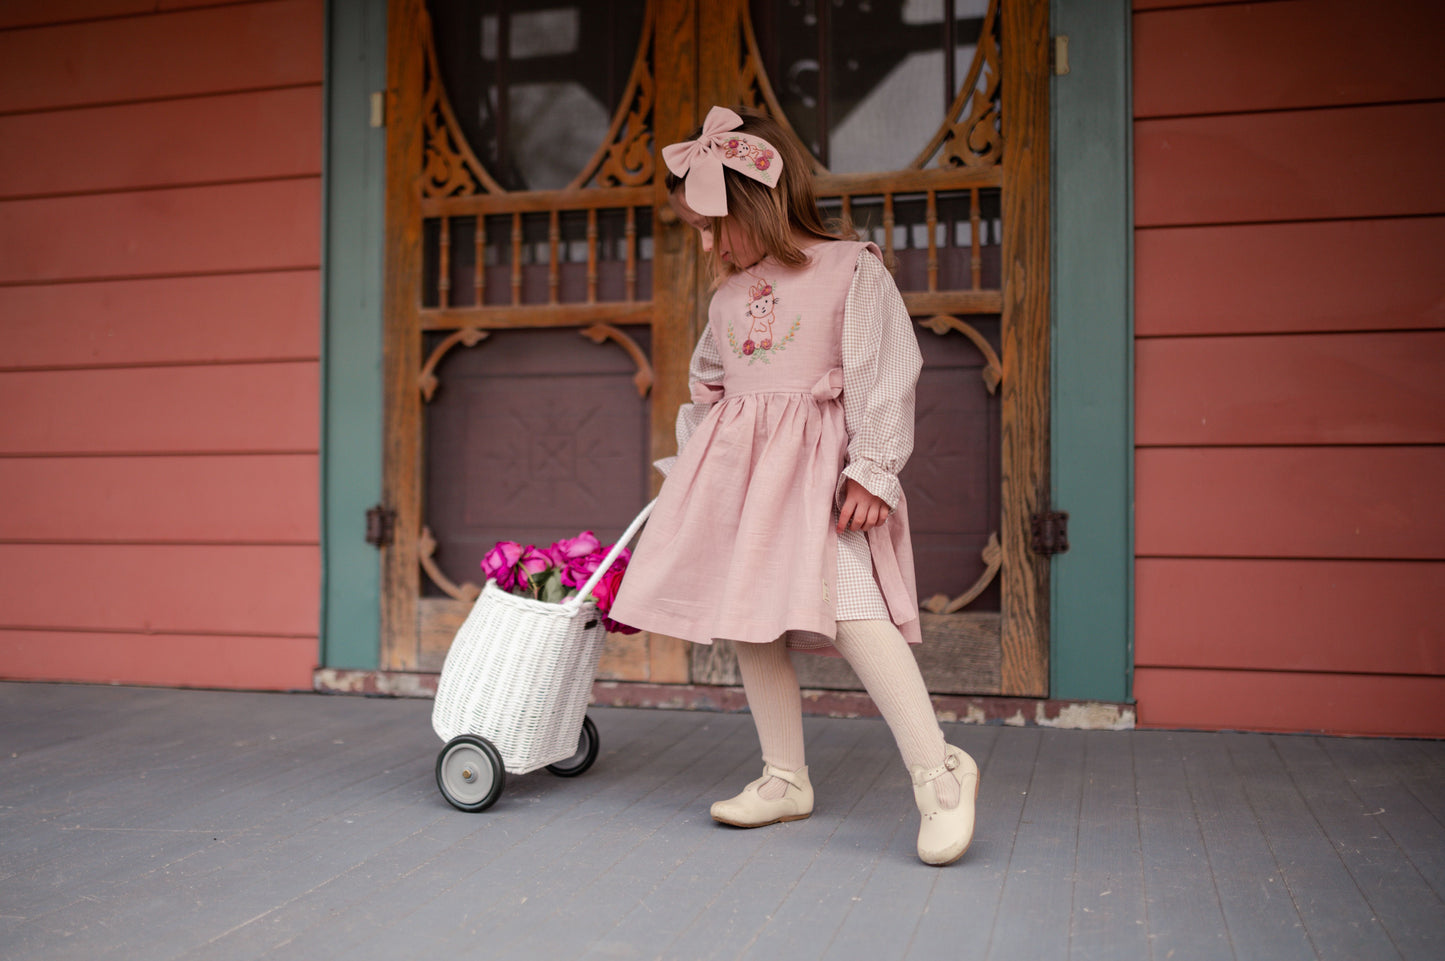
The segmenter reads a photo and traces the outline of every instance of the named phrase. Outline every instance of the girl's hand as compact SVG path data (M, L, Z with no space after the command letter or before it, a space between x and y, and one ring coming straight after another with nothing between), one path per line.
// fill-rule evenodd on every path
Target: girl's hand
M881 524L887 519L891 512L886 502L872 493L852 478L846 480L844 503L841 508L837 528L839 533L851 529L865 532Z

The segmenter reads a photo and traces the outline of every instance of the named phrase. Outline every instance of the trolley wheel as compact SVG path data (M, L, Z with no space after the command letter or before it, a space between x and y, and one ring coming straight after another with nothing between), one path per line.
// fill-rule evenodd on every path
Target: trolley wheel
M505 782L505 770L502 757L494 745L484 737L469 734L458 736L449 741L438 755L436 766L436 780L440 790L449 803L460 810L468 812L481 812L493 805L502 793Z
M596 727L589 716L584 716L576 753L570 757L547 767L548 772L560 777L576 777L590 768L596 759L599 748L599 739Z

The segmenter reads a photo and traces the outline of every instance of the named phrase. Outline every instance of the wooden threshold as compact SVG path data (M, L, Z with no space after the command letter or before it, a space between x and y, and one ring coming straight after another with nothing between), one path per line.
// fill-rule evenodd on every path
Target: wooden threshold
M931 699L940 722L1090 730L1132 730L1136 724L1135 706L1130 703L963 695L931 695ZM748 707L741 686L654 683L598 680L593 686L591 704L601 706L740 713ZM430 673L321 668L314 673L314 689L319 693L391 697L429 698L435 696L438 674ZM865 692L803 689L804 715L830 717L878 717L878 709Z

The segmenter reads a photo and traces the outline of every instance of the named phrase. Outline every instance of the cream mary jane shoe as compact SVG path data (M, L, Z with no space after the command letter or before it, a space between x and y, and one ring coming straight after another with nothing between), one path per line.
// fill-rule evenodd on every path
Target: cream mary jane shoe
M765 764L763 776L747 785L741 793L732 798L714 803L711 807L711 816L719 822L737 827L752 828L780 822L804 819L810 816L814 802L814 794L808 778L806 765L793 773ZM783 797L775 800L762 799L757 790L772 776L787 783Z
M952 745L946 745L945 764L929 769L914 767L910 769L916 802L921 816L917 847L918 856L926 863L933 865L946 865L958 860L969 847L973 835L979 776L977 765L967 753ZM953 772L960 784L959 804L953 809L944 809L938 800L934 780L947 772Z

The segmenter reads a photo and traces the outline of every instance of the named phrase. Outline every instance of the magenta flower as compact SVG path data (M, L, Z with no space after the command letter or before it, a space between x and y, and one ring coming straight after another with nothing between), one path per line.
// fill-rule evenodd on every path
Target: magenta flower
M525 585L532 575L539 574L552 566L551 560L545 553L534 546L529 545L524 550L516 565L516 569L519 583Z
M600 550L600 542L594 533L586 530L575 537L558 540L546 551L558 566L562 566L574 559L583 558Z
M485 577L496 582L501 589L517 594L554 602L579 590L601 565L612 546L602 547L594 532L586 531L573 538L564 538L544 549L509 541L498 542L482 559L481 568ZM605 616L610 609L624 571L632 553L624 547L616 561L592 592L601 613ZM609 621L608 629L635 634L635 629Z
M755 342L750 339L744 341L742 348L744 355L751 355L756 348Z
M514 593L520 588L526 590L530 589L529 577L551 567L551 560L534 546L523 546L515 542L505 541L499 543L486 554L480 565L485 577L496 581L501 589Z
M517 586L517 574L514 568L526 549L516 542L503 541L497 543L484 557L481 563L481 569L486 579L495 580L502 590L511 591Z
M561 582L569 588L580 588L600 562L600 542L592 531L585 531L573 538L559 540L544 552L558 569Z
M624 571L622 565L614 565L603 577L592 593L603 615L604 625L607 631L625 634L639 633L638 629L613 620L608 615L622 582Z
M580 589L593 574L604 558L604 554L600 551L583 557L574 559L561 568L560 576L563 584L570 588Z

